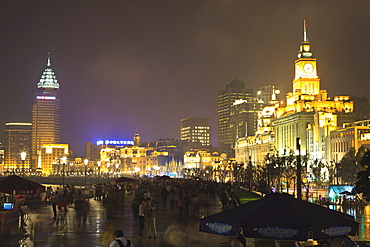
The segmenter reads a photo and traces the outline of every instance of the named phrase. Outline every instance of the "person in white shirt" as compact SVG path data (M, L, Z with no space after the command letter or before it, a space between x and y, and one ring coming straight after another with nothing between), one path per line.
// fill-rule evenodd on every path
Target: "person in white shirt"
M134 244L129 240L125 238L124 239L123 231L121 230L116 230L113 234L115 240L112 241L109 247L134 247Z
M143 234L144 228L145 225L144 225L146 213L146 202L143 198L142 201L140 205L139 206L139 236L140 238L144 238Z

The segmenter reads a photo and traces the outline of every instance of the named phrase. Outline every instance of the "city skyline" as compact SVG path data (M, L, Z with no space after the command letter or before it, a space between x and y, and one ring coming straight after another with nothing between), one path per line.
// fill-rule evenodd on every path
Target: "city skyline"
M51 51L52 65L61 87L61 143L68 143L77 156L84 154L84 143L100 139L132 139L137 129L144 143L164 138L180 139L181 119L192 117L208 117L213 130L213 145L217 144L217 92L223 88L227 82L236 78L245 82L247 88L257 89L267 85L281 86L284 93L291 91L297 48L302 40L302 23L305 18L308 23L308 36L313 52L317 56L322 88L328 89L330 96L342 94L367 98L370 86L367 82L367 57L370 51L365 47L369 38L366 29L370 19L367 13L370 2L360 0L354 4L347 1L283 1L278 2L264 1L188 1L184 2L154 1L133 2L129 1L112 1L108 4L98 1L63 2L35 1L25 3L6 1L0 4L2 39L2 45L0 73L3 112L0 124L2 131L6 122L31 122L32 92L36 87L46 63L47 52Z

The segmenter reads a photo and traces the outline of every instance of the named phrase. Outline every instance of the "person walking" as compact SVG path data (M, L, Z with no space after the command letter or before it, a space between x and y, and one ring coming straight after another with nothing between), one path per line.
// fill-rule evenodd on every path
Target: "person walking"
M155 207L150 198L147 198L146 201L146 215L147 229L149 237L151 239L153 235L154 240L155 239L157 234L156 227L155 212Z
M146 208L146 203L144 199L142 199L141 204L139 206L139 217L138 215L139 221L139 236L140 238L144 238L143 233L145 224Z
M177 197L177 204L179 217L181 218L183 217L184 209L185 204L183 195L182 191L180 191Z
M87 214L89 210L89 203L86 198L85 198L82 196L78 196L76 200L75 201L74 206L76 217L76 222L78 227L80 227L83 223L85 226L87 219Z
M139 194L136 194L134 198L134 199L131 204L131 208L133 213L134 220L137 221L138 219L139 211L139 207L141 200L141 198Z
M184 216L187 217L189 216L189 212L190 208L191 200L189 193L190 192L185 192L184 199Z
M177 206L177 193L174 187L173 186L169 192L168 196L170 201L171 211L175 211L175 207Z
M164 185L161 191L162 203L163 208L166 208L167 203L168 191Z
M128 239L124 238L123 231L121 230L116 230L113 234L115 240L112 241L109 247L134 247L134 244Z
M53 218L51 219L56 219L57 217L57 204L59 199L58 192L57 190L56 192L52 194L51 203L52 208L53 212Z

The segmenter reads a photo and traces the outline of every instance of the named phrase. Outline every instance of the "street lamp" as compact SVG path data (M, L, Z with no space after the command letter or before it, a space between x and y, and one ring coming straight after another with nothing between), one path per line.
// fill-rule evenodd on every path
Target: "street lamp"
M65 166L67 159L66 155L65 157L64 155L61 159L62 163L62 181L63 187L64 189L65 179Z
M110 166L110 162L108 162L107 165L107 178L109 178Z
M116 173L118 179L119 166L119 163L116 163Z
M99 182L100 174L100 170L101 162L99 161L97 162L98 168L98 173L97 180L97 184Z
M88 159L85 159L84 161L85 167L85 171L84 169L85 175L85 189L86 187L86 175L87 171Z
M21 152L20 157L21 155L22 165L22 178L24 175L24 170L26 155L27 155L26 152Z
M137 178L139 176L140 168L136 167L134 169L134 173L135 171Z
M253 182L252 173L252 160L251 162L252 157L250 156L249 155L248 169L249 185L249 187L248 185L250 191L252 191Z
M300 137L297 137L296 140L296 146L298 151L297 160L297 175L296 173L297 179L297 197L298 199L302 199L302 195L301 178L301 145L301 141Z
M268 194L271 193L270 182L270 153L267 153L266 159L267 173L267 192Z

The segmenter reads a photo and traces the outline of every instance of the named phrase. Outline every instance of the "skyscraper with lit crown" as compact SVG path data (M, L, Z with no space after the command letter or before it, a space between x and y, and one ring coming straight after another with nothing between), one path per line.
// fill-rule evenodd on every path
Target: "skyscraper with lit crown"
M48 53L47 65L37 85L37 89L33 92L32 115L32 148L33 160L32 164L34 169L37 168L38 152L42 144L52 144L59 143L60 139L60 109L59 88L59 84L52 68L51 67L50 53Z

